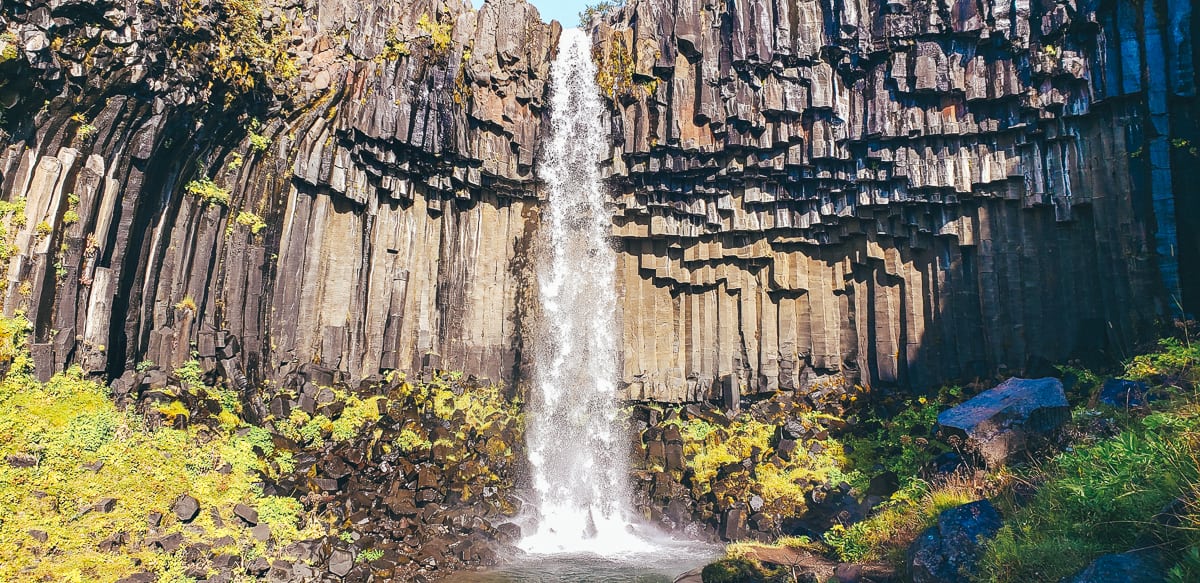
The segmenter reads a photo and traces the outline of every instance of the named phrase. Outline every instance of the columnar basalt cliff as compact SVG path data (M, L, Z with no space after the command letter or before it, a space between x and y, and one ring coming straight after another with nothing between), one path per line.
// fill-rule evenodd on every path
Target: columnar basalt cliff
M1119 355L1154 320L1182 307L1175 202L1191 199L1197 153L1191 7L1188 2L862 2L673 0L633 2L593 25L596 51L617 137L610 162L617 204L614 231L623 240L625 379L631 397L675 401L801 387L820 375L873 386L924 386L1085 355ZM1194 244L1185 243L1184 260L1196 261Z
M77 361L88 371L119 376L143 360L174 367L196 353L207 370L215 369L241 386L290 377L299 367L323 367L354 381L388 369L413 370L428 365L465 370L495 379L512 378L517 364L525 256L538 213L533 171L550 62L561 27L543 23L535 9L519 0L490 1L475 12L459 1L259 3L252 0L216 0L164 5L139 2L5 2L2 15L7 149L0 163L6 199L25 203L4 219L8 240L5 309L36 314L35 355L42 375Z
M610 162L624 324L624 380L631 398L684 402L803 385L817 377L880 386L923 385L1125 347L1183 300L1198 241L1185 229L1197 165L1191 3L1184 1L1073 3L974 3L637 0L591 23L601 83L611 104L615 143ZM242 388L314 375L356 381L387 370L454 369L505 382L521 379L523 325L533 308L527 250L537 236L541 196L535 176L550 66L561 29L521 0L489 0L475 11L459 0L361 3L338 0L203 0L172 3L9 0L0 4L0 102L3 106L4 309L27 311L36 322L34 353L42 375L76 363L131 390L144 360L170 368L192 357Z

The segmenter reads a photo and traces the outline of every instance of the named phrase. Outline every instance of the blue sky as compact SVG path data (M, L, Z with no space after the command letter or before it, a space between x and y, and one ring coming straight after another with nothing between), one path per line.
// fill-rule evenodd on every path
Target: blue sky
M589 2L585 0L529 0L529 3L537 7L542 19L547 22L551 20L559 20L566 29L578 26L578 13L582 11ZM595 3L599 0L590 0L591 3Z

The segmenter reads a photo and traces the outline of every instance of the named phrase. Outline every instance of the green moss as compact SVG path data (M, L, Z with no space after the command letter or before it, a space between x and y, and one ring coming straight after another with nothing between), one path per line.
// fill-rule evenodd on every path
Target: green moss
M265 545L253 539L247 529L232 527L232 506L243 502L259 509L281 548L294 541L319 535L301 516L297 500L265 498L255 485L266 462L255 454L251 442L232 433L204 429L205 439L198 439L197 430L149 429L137 412L116 410L105 386L85 378L78 367L56 375L46 384L36 382L24 345L28 323L20 319L0 319L0 358L9 362L8 374L0 383L0 459L16 456L33 456L38 462L32 468L0 464L0 532L0 581L112 581L141 570L152 569L165 581L182 574L182 560L178 557L155 552L146 543L151 536L145 517L152 511L164 513L163 535L180 531L189 542L210 542L229 535L238 549L267 552ZM185 492L195 497L204 509L186 531L168 512L173 501ZM132 543L120 553L100 553L95 543L118 531L126 532ZM82 512L104 496L118 499L113 512ZM32 538L30 530L46 531L49 540L43 544ZM224 519L220 526L206 509L216 509ZM233 470L223 474L212 469L228 462ZM96 472L83 467L97 461L104 462Z
M19 52L17 46L18 41L14 34L8 32L0 34L0 65L10 61L16 60L19 56Z
M250 230L253 235L257 235L268 226L263 219L254 213L243 211L236 216L236 223L246 227Z
M222 206L228 206L231 196L229 191L218 186L211 179L206 178L192 181L185 185L185 192L200 199L203 203Z
M452 38L451 34L453 27L453 22L448 19L448 14L446 21L442 22L442 18L432 18L427 14L422 14L417 23L417 27L419 31L430 39L431 46L435 53L444 54L449 50L452 43Z
M432 445L429 440L411 429L405 427L397 436L393 441L393 445L402 452L407 453L430 448Z
M783 583L793 581L791 574L788 570L781 568L772 570L767 568L758 562L747 558L726 558L707 565L702 570L701 577L704 583Z
M261 129L261 123L256 119L252 119L247 132L248 138L251 151L255 153L261 153L267 150L271 144L271 140L265 135L257 132Z
M180 5L183 18L182 27L187 32L197 33L195 37L174 46L184 59L204 68L216 81L236 95L252 92L261 85L274 86L298 76L298 67L288 51L289 36L285 30L263 27L263 7L259 0L219 0L211 4L205 4L195 0L184 0ZM200 22L215 16L215 25L200 35Z

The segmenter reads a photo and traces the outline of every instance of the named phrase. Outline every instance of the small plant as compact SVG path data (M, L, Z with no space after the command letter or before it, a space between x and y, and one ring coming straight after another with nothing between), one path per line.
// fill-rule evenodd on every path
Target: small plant
M203 179L189 182L185 187L185 192L193 196L200 198L204 203L223 206L228 206L231 196L229 191L222 188L217 185L210 179Z
M410 54L407 43L399 38L399 33L396 27L392 26L387 29L384 47L379 56L379 60L394 61Z
M267 136L259 132L262 128L261 122L256 118L250 120L247 130L248 138L251 151L255 153L260 153L265 151L270 147L271 141Z
M429 448L431 445L429 441L414 431L406 428L400 432L394 440L392 444L404 453L410 453L419 450Z
M422 14L417 23L418 29L430 38L432 47L435 53L442 54L446 53L449 49L452 42L452 38L451 34L453 26L453 22L447 22L443 23L438 20L431 19L428 14Z
M43 220L38 223L35 227L35 229L38 239L44 238L48 236L53 232L53 228L48 221Z
M6 32L0 35L0 64L15 60L19 57L17 45L17 38L10 32Z
M246 227L250 230L253 235L257 235L268 226L263 219L255 213L243 211L236 216L236 223Z
M140 362L135 366L135 372L139 373L143 373L153 368L157 365L151 360L147 359Z
M383 551L379 549L367 549L360 552L356 559L357 562L362 563L369 563L377 560L383 556Z
M353 536L352 532L348 531L344 531L338 534L338 539L346 543L353 543Z
M79 222L81 217L75 210L71 209L64 212L63 219L63 225L71 225Z
M190 296L185 296L183 299L176 303L174 307L178 310L183 310L195 313L198 308L194 299Z

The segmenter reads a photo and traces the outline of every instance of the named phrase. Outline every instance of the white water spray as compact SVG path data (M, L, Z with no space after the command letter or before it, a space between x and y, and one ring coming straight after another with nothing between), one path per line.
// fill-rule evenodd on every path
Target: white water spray
M599 163L609 145L606 112L600 95L588 37L578 29L564 31L553 67L549 135L539 173L549 195L542 226L547 237L538 264L543 323L535 342L535 373L527 420L527 440L539 521L536 532L524 538L520 546L530 553L590 552L605 555L644 551L648 544L633 533L628 478L628 442L618 415L617 387L619 348L615 279L616 255L610 241L611 223Z

